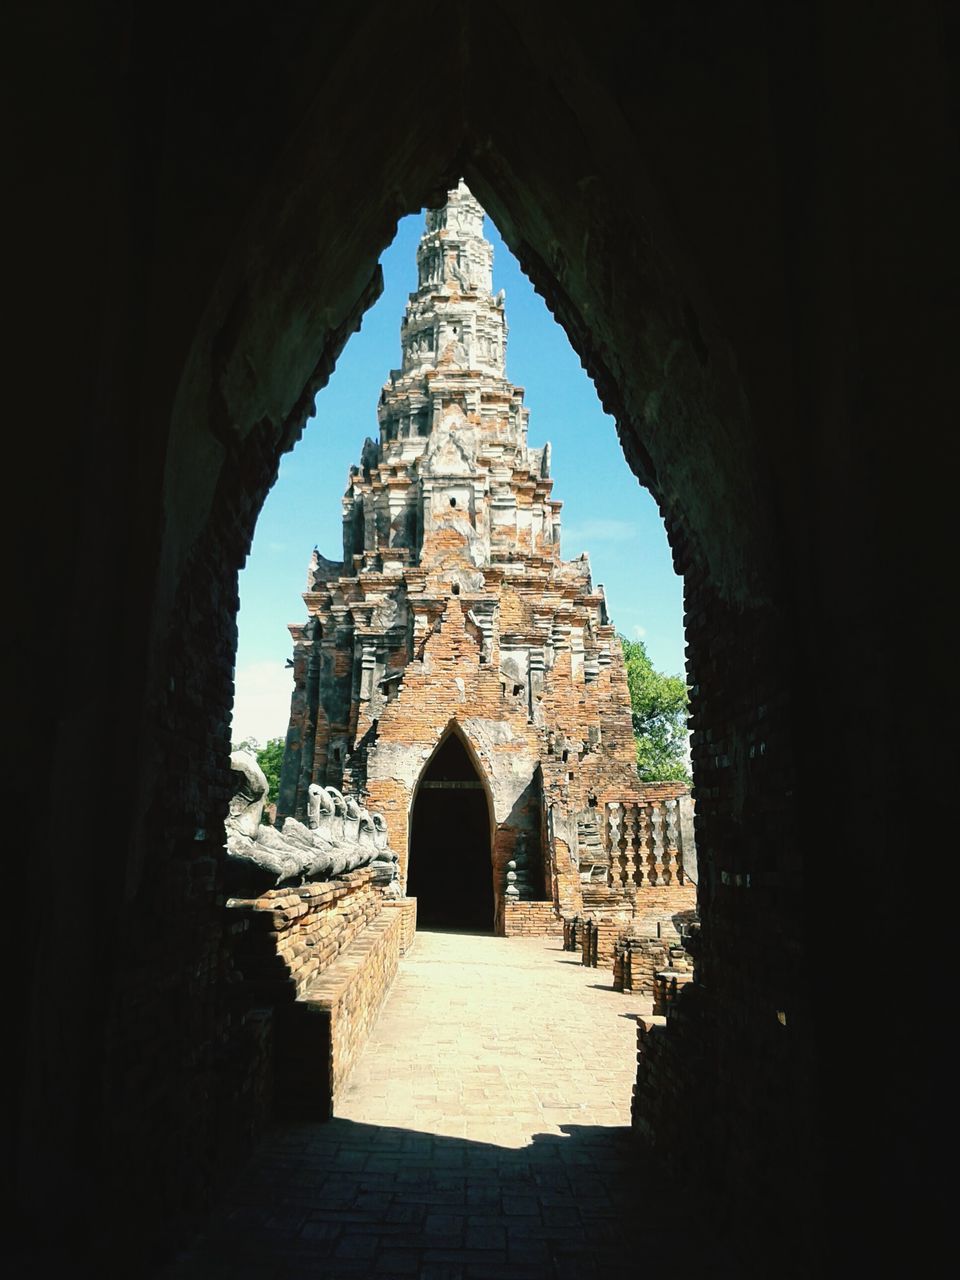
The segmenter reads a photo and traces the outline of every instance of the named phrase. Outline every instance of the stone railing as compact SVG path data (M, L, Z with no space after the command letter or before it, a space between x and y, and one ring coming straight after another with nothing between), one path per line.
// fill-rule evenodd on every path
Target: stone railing
M688 788L669 784L653 784L645 788L644 799L607 802L604 813L604 843L610 862L612 885L639 889L657 886L683 885L695 876L695 853L692 847L692 825L683 809L689 809L690 800Z

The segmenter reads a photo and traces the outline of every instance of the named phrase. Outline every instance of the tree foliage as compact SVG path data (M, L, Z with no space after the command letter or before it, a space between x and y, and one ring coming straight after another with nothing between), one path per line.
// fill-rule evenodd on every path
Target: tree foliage
M257 760L266 777L269 784L269 789L267 799L267 803L277 803L279 791L280 774L284 752L284 738L272 738L257 753Z
M641 640L631 641L620 635L630 694L638 774L643 781L689 781L686 718L688 703L688 691L683 679L656 671Z
M249 738L234 746L234 750L246 750L254 755L269 784L266 803L276 803L278 798L280 775L284 751L284 738L270 739L262 748L255 738Z

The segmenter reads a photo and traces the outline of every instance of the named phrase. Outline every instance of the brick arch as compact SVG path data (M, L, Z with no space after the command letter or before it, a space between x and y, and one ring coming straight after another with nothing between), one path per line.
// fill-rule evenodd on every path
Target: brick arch
M800 848L765 839L770 824L795 832L800 826L793 746L794 694L782 674L796 665L793 603L777 576L782 534L766 482L770 460L723 321L723 309L696 277L674 227L665 227L660 197L645 171L617 172L594 132L573 121L560 146L542 148L507 131L476 137L457 131L447 139L456 161L442 161L444 138L425 139L422 122L409 119L392 152L361 114L342 124L354 153L337 208L320 198L330 179L311 170L295 138L283 153L275 179L235 244L200 323L173 406L168 479L185 472L191 479L167 490L172 502L190 501L183 523L196 534L180 567L167 566L177 586L172 644L183 645L182 618L195 618L201 639L187 641L191 652L222 631L219 617L236 609L223 566L240 564L281 451L294 444L344 342L380 289L376 258L400 215L432 201L462 172L562 325L614 417L627 463L660 503L677 570L684 574L696 776L704 785L697 811L703 941L700 969L713 999L737 1012L732 1021L711 1017L704 1057L728 1054L780 1082L783 1114L807 1114L814 1103L814 1078L805 1061L768 1037L757 1009L808 1008L810 993L803 946L783 947L784 935L796 936L803 910ZM730 1187L753 1178L732 1135L751 1123L740 1082L730 1079L710 1145L690 1132L698 1074L678 1072L675 1097L650 1122L672 1154L695 1148L707 1180ZM219 769L223 749L206 736L193 755L164 766L184 775L187 811L208 814L204 829L216 830L221 805L213 788L196 786L212 753ZM747 882L764 887L749 906L754 948L779 954L777 967L743 971L740 904L726 904L726 884ZM198 472L176 455L197 449L196 420L209 420L219 465ZM405 857L407 815L371 787L371 804L384 811ZM571 175L599 169L605 176L580 188L581 204L570 205ZM763 1126L751 1131L765 1151L792 1139ZM748 763L775 741L776 776ZM790 1163L799 1180L792 1195L810 1195L804 1156ZM175 660L158 651L158 675L184 678ZM525 101L522 130L546 127ZM186 550L185 539L167 541L168 556ZM296 194L279 212L273 198L287 192ZM346 228L339 214L344 203L354 211ZM258 394L251 395L251 365L258 372ZM198 501L198 475L212 490ZM221 656L211 664L211 679L223 670ZM281 211L284 238L272 232Z
M455 735L462 743L481 782L488 805L491 829L497 824L490 778L493 768L493 762L484 758L486 754L485 747L457 717L453 716L449 719L429 757L425 760L411 794L410 809L411 813L419 791L421 783L437 754L450 737Z
M598 143L602 132L571 117L560 141L540 147L543 131L554 132L553 111L573 109L556 84L562 100L532 107L521 67L503 78L523 98L500 108L517 116L481 138L454 114L442 122L382 113L379 101L351 95L349 112L327 83L276 152L268 182L253 190L213 258L217 270L179 318L179 332L190 336L153 386L152 414L166 442L162 506L165 534L158 542L151 633L143 671L143 767L136 777L129 892L150 899L171 860L196 856L198 842L216 860L226 792L231 659L235 645L236 572L249 548L257 515L284 452L294 446L345 342L381 289L377 256L393 234L399 216L435 202L461 173L485 205L566 332L615 419L627 462L660 502L677 567L685 576L695 683L694 710L700 717L697 652L721 630L731 650L790 651L770 569L778 545L749 403L712 301L690 274L675 232L664 225L660 199L640 165L625 174ZM735 1005L742 987L728 932L711 933L711 897L722 866L754 865L770 851L750 825L752 781L742 771L733 783L719 777L717 805L699 804L705 939L703 966L720 991L727 973ZM722 729L775 695L760 681L745 691L728 685L711 712ZM656 1121L681 1159L692 1078L682 1078L676 1099ZM352 161L334 175L314 162L311 137L339 135ZM718 1127L713 1147L694 1142L700 1161L720 1178L730 1145ZM380 92L406 93L397 58ZM771 1065L788 1085L797 1078L794 1063ZM796 990L796 953L788 954L786 986ZM772 909L763 926L775 938L783 919ZM707 751L695 747L695 769L708 777ZM615 104L593 104L617 130ZM745 1122L739 1103L726 1114L733 1129ZM803 1094L789 1089L788 1110L803 1109ZM165 953L162 926L150 940L158 956ZM751 999L786 1002L780 989ZM374 793L372 807L389 809Z
M37 264L57 270L58 370L74 411L25 436L43 480L43 517L10 595L37 609L23 646L39 672L63 671L63 628L50 625L49 583L70 626L69 697L61 679L22 682L32 762L64 760L81 740L89 758L109 762L111 836L93 828L68 843L55 823L40 824L22 893L43 906L50 947L39 947L23 913L23 1202L42 1232L56 1202L67 1239L98 1229L104 1206L134 1252L162 1205L204 1200L204 1170L229 1164L230 1095L207 1075L222 1025L217 979L226 953L218 900L238 569L264 495L347 337L378 289L376 259L396 223L463 172L561 321L616 419L628 462L659 499L685 586L694 706L705 996L694 1035L703 1069L681 1062L648 1123L666 1159L736 1203L727 1218L748 1238L810 1243L829 1206L848 1212L851 1188L863 1188L854 1222L902 1220L903 1171L924 1167L908 1136L929 1089L872 1070L890 1015L925 999L908 967L888 966L884 983L857 982L853 1031L849 1001L823 997L823 919L869 919L877 936L897 936L915 833L913 804L888 805L889 795L929 795L922 764L901 747L933 737L940 709L886 694L901 658L890 616L890 582L918 583L909 605L917 636L936 636L942 597L929 549L943 544L928 489L954 399L948 316L940 236L953 214L939 14L923 3L897 22L795 5L780 24L758 18L759 6L598 5L572 30L539 6L493 3L415 22L399 5L292 6L223 24L215 8L192 23L190 40L153 18L132 19L119 33L77 5L59 15L63 49L44 49L45 107L23 121L34 224L18 259L27 277L24 331L44 333L50 316ZM58 813L55 768L30 766L23 810ZM940 1022L931 999L910 1027L912 1071L922 1072ZM150 1109L126 1083L127 1062L160 1061ZM109 948L72 891L81 864L86 900L123 926ZM29 389L50 386L51 344L36 343L39 359ZM53 1002L68 953L78 999ZM825 723L844 773L822 767ZM947 664L928 652L931 688ZM876 1119L908 1110L892 1134ZM84 192L65 212L64 187ZM62 1073L65 1044L77 1069Z
M401 857L401 874L405 879L409 840L409 825L415 790L425 761L432 758L438 745L455 725L468 747L488 790L494 843L495 880L501 887L509 843L505 826L524 782L531 778L539 762L539 732L528 720L526 709L515 705L504 707L501 697L501 675L494 664L480 662L480 643L462 644L468 635L465 611L455 595L425 642L422 654L407 665L399 694L386 705L376 725L376 741L368 751L367 784L369 803L385 815L393 844ZM498 742L489 737L489 720L507 725L507 742Z
M677 566L685 575L695 678L699 688L697 653L720 630L733 650L789 652L769 566L777 544L748 402L713 304L685 267L685 254L663 222L660 200L640 165L625 173L599 144L602 132L570 116L560 142L551 113L574 110L559 85L532 110L528 83L519 65L504 73L504 85L523 98L502 101L503 123L480 136L454 114L442 121L387 112L376 97L350 95L348 110L327 81L272 156L269 179L222 216L230 228L177 306L177 349L152 359L150 418L165 444L151 595L151 627L143 662L133 678L141 685L139 770L131 781L131 858L124 883L131 898L147 901L164 890L167 869L204 851L216 862L228 784L227 753L237 598L235 574L250 547L255 521L284 451L294 446L344 344L381 288L377 258L401 215L436 201L461 172L486 206L574 344L616 421L628 463L661 503ZM755 1003L788 1002L782 991L758 993L756 978L743 985L727 930L711 933L711 897L722 867L755 866L770 850L751 826L753 780L741 769L735 781L719 776L717 805L700 804L706 971L735 1004L748 988ZM716 724L743 737L733 756L746 759L747 721L759 702L789 711L760 680L747 691L728 685L711 709ZM183 949L209 947L200 910L193 939L171 943L151 912L138 930L145 950L179 968ZM657 1122L679 1155L693 1080L682 1078L678 1097ZM318 133L339 137L352 160L334 173L316 163L311 141ZM729 1145L718 1128L714 1146L695 1143L699 1159L721 1179ZM380 90L407 94L397 57ZM796 991L796 952L784 960L785 987ZM610 97L590 107L619 129ZM768 1064L788 1084L797 1077L793 1062ZM783 919L773 908L762 924L775 939ZM734 1130L745 1122L738 1102L725 1114ZM803 1092L788 1091L787 1109L803 1109ZM697 748L694 767L708 777L707 752ZM128 1114L120 1123L137 1131L142 1121Z
M407 817L407 837L402 878L408 885L413 859L414 817L422 785L438 755L451 738L455 738L462 744L476 776L481 784L487 815L489 871L493 884L492 898L493 906L489 927L493 929L500 916L500 907L503 886L497 884L495 856L498 828L491 778L493 762L482 758L485 753L482 743L476 741L470 730L455 717L451 717L428 758L424 762L411 793Z

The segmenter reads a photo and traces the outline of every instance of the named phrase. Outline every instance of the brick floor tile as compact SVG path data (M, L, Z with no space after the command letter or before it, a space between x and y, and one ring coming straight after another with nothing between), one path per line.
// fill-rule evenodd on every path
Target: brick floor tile
M284 1280L364 1276L459 1280L610 1280L656 1270L714 1280L739 1280L740 1272L701 1240L685 1206L660 1187L629 1127L631 1091L636 1067L636 1017L650 1002L605 988L606 974L584 968L550 941L420 932L328 1124L286 1124L272 1129L203 1239L167 1275L167 1280Z

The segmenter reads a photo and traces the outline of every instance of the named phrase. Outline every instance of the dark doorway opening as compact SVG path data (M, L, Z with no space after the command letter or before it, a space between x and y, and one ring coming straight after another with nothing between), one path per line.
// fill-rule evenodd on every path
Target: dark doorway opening
M417 923L427 927L494 931L494 900L492 876L490 819L485 787L461 738L454 732L441 744L427 766L419 786L412 815L407 893L417 898Z

